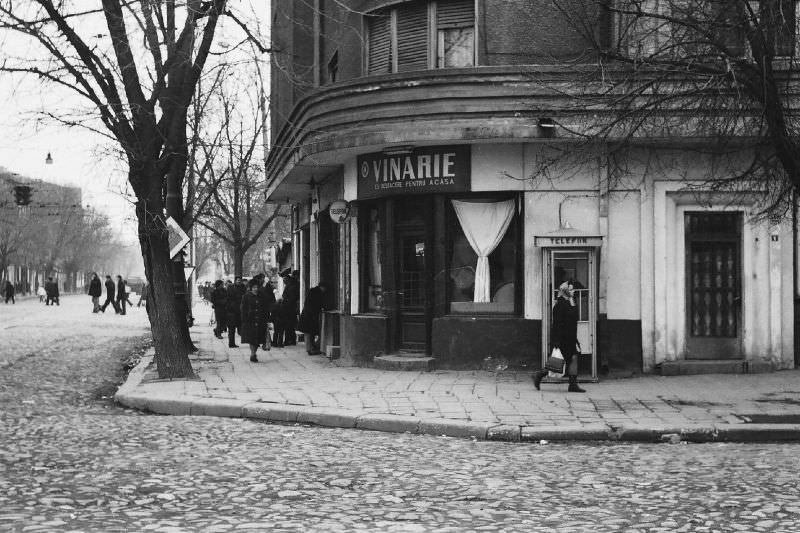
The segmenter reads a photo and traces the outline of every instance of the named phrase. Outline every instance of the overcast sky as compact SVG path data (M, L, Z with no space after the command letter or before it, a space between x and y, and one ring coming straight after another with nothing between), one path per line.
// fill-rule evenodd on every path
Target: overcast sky
M83 192L83 203L108 214L121 239L130 243L136 243L136 228L132 197L127 193L125 164L103 154L105 146L109 146L108 140L87 130L37 123L36 118L39 111L57 112L61 110L71 110L84 103L67 91L43 90L35 78L12 78L7 74L0 74L0 101L2 105L0 116L0 166L24 176L65 185L80 186ZM264 26L268 23L268 0L241 0L238 5L250 3ZM9 50L9 41L5 40L0 56L7 52L24 55L25 49ZM227 27L231 22L226 22L222 32L218 33L218 42L224 40ZM44 162L49 152L54 164L48 165Z

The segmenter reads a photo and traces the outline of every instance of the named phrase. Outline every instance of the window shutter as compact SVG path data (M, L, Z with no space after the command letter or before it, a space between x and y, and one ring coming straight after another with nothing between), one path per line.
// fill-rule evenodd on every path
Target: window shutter
M474 0L439 0L437 3L437 29L456 28L470 27L474 26Z
M428 14L427 3L421 2L412 4L399 8L397 14L397 67L399 72L417 70L423 70L428 68Z
M370 75L387 73L391 72L392 61L391 52L390 17L389 11L368 16L368 63L367 74Z

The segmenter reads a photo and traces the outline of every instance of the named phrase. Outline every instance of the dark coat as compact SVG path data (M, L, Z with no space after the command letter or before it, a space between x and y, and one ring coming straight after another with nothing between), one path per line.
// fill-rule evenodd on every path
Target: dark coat
M88 294L92 297L97 297L99 298L102 294L102 286L101 282L99 278L93 278L90 282Z
M106 289L107 295L107 299L109 299L113 300L115 295L115 284L112 279L107 279L104 284Z
M223 284L218 285L220 286L215 286L208 297L209 300L214 310L215 318L218 324L217 328L219 328L227 323L227 292Z
M241 342L244 344L260 345L266 343L267 333L268 311L265 307L264 301L261 295L256 295L248 292L242 297L241 304Z
M11 297L15 295L15 286L11 282L7 280L5 286L5 296L7 297Z
M47 281L44 285L45 290L47 295L51 297L56 297L59 295L58 284L56 281Z
M271 314L275 309L276 304L276 300L273 287L271 283L267 282L264 287L259 288L259 297L261 300L262 304L267 312L268 320Z
M118 300L121 300L126 299L126 296L125 281L121 279L117 281L117 288L116 295Z
M297 323L297 319L299 298L299 283L294 278L289 278L286 283L282 294L281 301L276 312L278 320L283 324L286 329L294 329Z
M318 285L308 291L304 304L303 309L300 315L297 329L302 332L312 335L318 335L320 332L320 317L321 313L325 308L325 293Z
M241 323L241 308L242 298L246 291L244 285L232 284L226 291L226 323L230 326L239 326Z
M566 361L569 356L577 353L577 331L578 311L577 306L573 306L565 298L559 297L553 308L551 331L550 335L552 346L559 348Z

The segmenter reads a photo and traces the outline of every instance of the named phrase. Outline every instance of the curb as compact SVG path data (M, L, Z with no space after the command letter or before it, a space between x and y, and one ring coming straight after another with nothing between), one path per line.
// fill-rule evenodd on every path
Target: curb
M632 424L613 427L604 424L543 426L526 426L498 424L439 418L419 418L414 416L368 413L341 409L261 402L231 398L217 398L183 395L169 395L139 390L146 371L153 359L153 355L145 355L137 366L133 368L114 396L115 401L125 406L166 415L232 417L286 423L299 423L327 427L360 429L394 433L405 433L496 441L546 444L550 442L602 441L613 442L667 443L754 442L800 442L800 424L734 424L709 426L687 425L676 427L649 427Z

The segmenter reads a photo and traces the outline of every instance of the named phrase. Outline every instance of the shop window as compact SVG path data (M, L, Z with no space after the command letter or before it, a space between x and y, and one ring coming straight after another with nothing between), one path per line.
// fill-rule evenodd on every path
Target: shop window
M382 273L382 240L380 216L380 210L375 205L363 207L363 215L358 217L362 222L362 273L362 300L361 309L365 312L382 312L384 308Z
M466 200L452 200L448 219L449 235L447 279L449 312L454 313L482 314L487 313L514 314L517 287L518 243L518 218L515 199L498 200L494 199L470 199Z
M452 68L473 66L475 50L474 0L439 0L431 2L409 2L373 12L366 16L367 40L367 51L366 70L368 75L419 70L431 68Z

